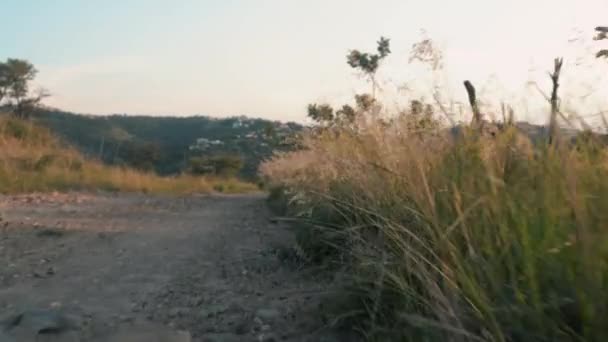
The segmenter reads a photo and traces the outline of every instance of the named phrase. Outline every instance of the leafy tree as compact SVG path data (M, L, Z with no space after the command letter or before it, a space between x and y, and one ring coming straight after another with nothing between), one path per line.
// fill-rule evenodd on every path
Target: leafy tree
M359 94L355 95L355 101L358 109L365 112L369 111L373 108L376 103L376 101L374 97L369 95L370 94Z
M362 73L368 77L372 84L372 96L374 99L377 85L376 78L376 74L381 61L391 53L390 46L390 40L382 36L377 43L377 53L375 54L361 52L358 50L351 50L347 56L347 62L352 68L360 70Z
M150 142L136 142L130 141L125 144L120 154L124 161L130 166L143 171L152 171L159 160L161 155L160 147L158 144Z
M330 105L326 104L309 104L308 107L308 117L320 124L329 124L333 121L335 116L334 113L334 109Z
M225 156L219 156L210 158L211 161L215 168L215 174L221 176L227 176L232 177L236 176L243 167L243 160L238 156L232 156L229 155Z
M277 133L275 127L273 123L269 122L264 127L264 136L268 139L272 141L276 141L277 137Z
M347 63L353 68L359 70L368 77L372 84L372 94L360 94L355 96L356 109L349 105L343 105L340 109L336 110L327 104L309 104L307 110L307 116L317 123L324 126L330 126L351 124L355 121L357 113L371 111L376 103L375 94L377 85L376 78L376 74L382 60L388 56L391 52L389 39L381 37L377 44L377 54L365 53L358 50L351 50L347 56Z
M37 72L36 68L29 62L25 60L15 59L8 58L5 62L0 62L0 106L8 107L18 117L26 117L39 105L43 98L49 95L44 91L40 91L33 96L30 96L29 83L36 78Z
M10 86L9 78L10 78L8 65L5 63L0 62L0 105L2 104L5 97L7 96Z
M195 175L213 174L215 171L214 167L209 163L207 159L203 157L198 156L196 157L191 157L188 162L188 172Z
M219 155L221 156L205 157L192 157L189 161L189 167L188 169L190 173L199 175L208 174L225 177L233 177L237 175L243 167L244 164L242 159L238 156L230 155Z
M350 124L354 122L356 117L356 111L352 106L348 105L343 105L342 108L337 111L336 112L336 118L340 123L345 124Z
M309 117L319 124L327 127L332 126L340 126L349 125L355 122L355 120L358 114L368 112L372 110L376 104L376 100L370 94L356 94L355 99L356 107L347 104L342 106L340 109L336 110L328 104L310 104L308 107L308 117Z

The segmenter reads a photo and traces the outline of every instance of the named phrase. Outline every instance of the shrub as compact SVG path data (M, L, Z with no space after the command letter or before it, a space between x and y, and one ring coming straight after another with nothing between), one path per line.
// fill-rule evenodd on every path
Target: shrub
M240 172L243 167L243 160L239 156L225 155L219 155L221 156L203 157L190 157L188 170L192 174L205 175L203 174L214 175L224 177L235 177Z

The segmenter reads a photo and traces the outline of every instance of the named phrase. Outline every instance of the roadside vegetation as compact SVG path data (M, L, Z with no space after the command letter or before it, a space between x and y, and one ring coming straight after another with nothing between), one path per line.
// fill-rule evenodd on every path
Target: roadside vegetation
M93 191L111 191L142 192L160 194L182 194L216 192L234 193L256 191L258 186L240 181L233 177L207 177L192 175L183 175L171 177L161 177L151 172L140 171L126 167L112 167L91 159L84 158L77 150L62 143L50 131L31 122L6 114L0 116L0 193L8 194L13 193L80 190Z
M299 246L309 260L330 265L335 272L348 275L347 286L336 309L333 324L355 324L366 339L382 341L608 341L608 153L605 136L589 129L563 135L558 85L563 61L556 58L551 75L552 87L547 103L548 129L540 129L536 135L524 131L514 120L518 114L504 105L502 120L490 122L481 111L473 83L465 82L472 122L458 125L446 122L441 102L411 101L410 107L389 116L381 115L382 106L376 99L377 84L374 75L380 61L390 52L388 40L380 39L377 55L355 52L348 54L348 64L363 71L372 83L372 94L357 95L355 105L346 105L337 110L326 104L309 105L309 116L318 123L299 140L300 150L279 154L261 166L261 173L272 188L270 203L283 214L297 218ZM608 29L598 28L598 39L605 39Z

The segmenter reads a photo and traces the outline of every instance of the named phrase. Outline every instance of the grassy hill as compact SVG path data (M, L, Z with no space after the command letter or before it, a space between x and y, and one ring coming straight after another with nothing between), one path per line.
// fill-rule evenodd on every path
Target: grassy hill
M128 165L141 169L152 170L162 175L178 174L187 168L190 157L225 155L238 156L245 162L240 176L247 179L255 179L259 162L273 155L273 151L281 149L284 138L301 129L300 125L293 123L286 123L242 117L217 119L204 116L186 117L163 117L118 115L104 116L91 116L48 110L34 115L34 121L47 127L67 142L77 148L85 155L99 159L108 164L115 165Z
M76 149L65 144L48 129L31 122L0 116L0 193L14 193L38 191L89 190L123 191L179 194L190 193L202 193L214 191L231 192L251 191L257 189L254 185L231 179L217 179L206 177L183 176L171 177L161 177L150 172L143 172L126 167L110 166L84 156Z

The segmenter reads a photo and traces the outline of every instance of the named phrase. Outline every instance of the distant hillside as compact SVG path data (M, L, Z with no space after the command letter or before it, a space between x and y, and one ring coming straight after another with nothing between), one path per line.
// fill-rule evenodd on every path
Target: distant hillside
M48 129L29 121L15 118L7 114L0 113L0 194L77 190L98 191L144 192L160 194L180 194L217 192L245 192L258 190L254 184L241 182L233 178L219 178L184 175L177 177L160 177L152 173L143 172L125 167L114 167L86 158L74 148L63 143Z
M201 156L238 155L244 160L244 166L240 176L249 179L255 178L259 163L271 155L273 151L283 148L282 143L287 136L302 129L300 125L293 123L287 123L243 117L237 117L217 119L204 116L178 117L128 116L124 115L94 116L47 110L34 115L34 119L39 123L46 126L69 143L76 147L87 156L98 158L109 164L119 165L124 164L144 169L152 169L162 175L176 174L185 170L191 157Z

